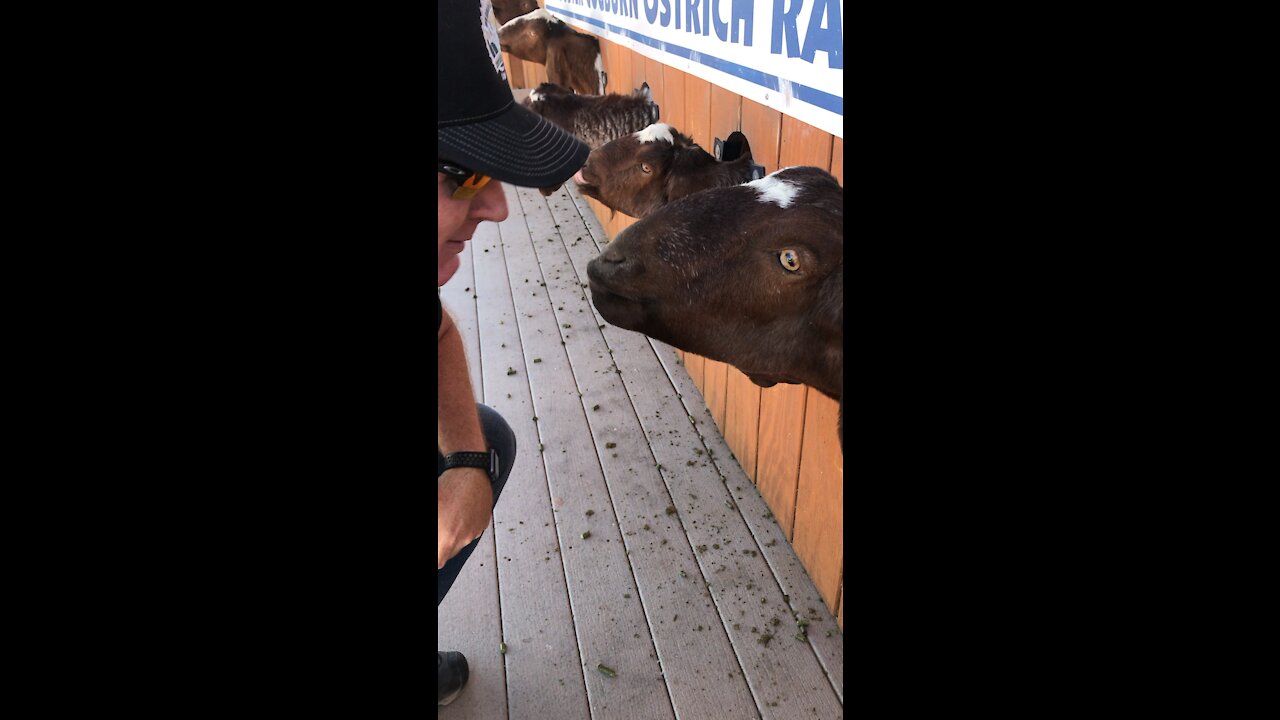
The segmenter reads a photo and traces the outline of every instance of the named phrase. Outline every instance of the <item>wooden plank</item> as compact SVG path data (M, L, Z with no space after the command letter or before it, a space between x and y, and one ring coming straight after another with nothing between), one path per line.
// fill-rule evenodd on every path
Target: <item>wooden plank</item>
M843 557L843 461L837 434L837 403L817 392L808 392L805 427L796 504L796 519L793 546L830 609L835 610Z
M740 509L740 496L755 495L753 507L763 515L767 510L748 481L731 487L720 479L724 468L706 460L712 453L700 441L696 424L685 422L682 413L690 412L680 398L652 391L660 368L652 353L645 353L636 342L648 342L643 336L606 325L604 332L655 459L668 471L662 474L677 512L673 515L694 548L696 564L687 570L688 577L700 572L730 639L735 654L763 718L841 717L841 704L810 645L793 637L795 603L790 605L744 519L745 509ZM709 704L683 718L753 717ZM672 615L671 623L680 623L690 650L702 641L696 628L682 625L689 606ZM704 693L711 683L730 681L705 674L697 682ZM688 387L687 376L681 373L671 352L672 374ZM682 565L663 559L668 575ZM766 645L759 640L764 633L778 636ZM784 540L773 544L789 553ZM814 612L824 612L820 601L814 604ZM790 561L798 569L799 561L792 556ZM640 561L632 552L632 563Z
M794 536L795 505L808 387L803 385L779 384L761 391L760 415L761 415L756 483L761 494L775 515L789 540Z
M704 148L713 148L711 132L711 84L707 81L692 75L686 75L685 80L684 111L687 128L681 130L691 137L695 142ZM666 112L666 108L661 108L661 112Z
M733 498L758 547L762 557L766 560L786 603L811 622L806 639L825 671L834 692L843 702L843 635L834 630L835 620L828 611L822 598L764 501L736 462L729 460L729 449L722 436L714 431L709 411L697 401L687 377L679 373L669 346L653 341L658 357L668 372L687 411L696 421L693 427L699 430L708 455L724 477L725 486L733 490Z
M592 720L637 718L672 719L674 715L651 638L651 632L632 573L613 500L605 478L584 403L592 400L570 362L571 347L578 357L604 355L603 343L581 283L566 257L564 238L545 200L536 189L517 188L532 242L523 248L518 266L538 270L546 286L530 293L515 292L526 353L542 359L528 367L540 435L561 552ZM596 669L602 663L616 671L617 677L607 677ZM581 243L579 229L572 231L569 241ZM603 377L601 368L596 368L595 378ZM592 536L584 539L581 533L591 530ZM553 712L538 717L559 717Z
M507 687L502 693L509 699L512 719L532 719L550 714L589 718L566 582L558 561L552 572L545 557L558 543L547 487L547 477L538 453L539 436L529 378L515 297L531 287L540 292L536 267L507 274L507 248L513 247L516 267L529 251L530 240L514 189L504 186L511 215L501 224L481 223L470 245L474 249L481 338L484 353L485 403L501 413L516 434L517 456L494 513L495 546L503 615L487 620L503 633L498 642L507 642L507 655L498 652L497 644L484 648L484 660L506 665Z
M726 383L727 387L724 437L747 475L754 480L756 473L757 453L760 413L760 387L751 381L744 373L731 366L727 369Z
M833 144L831 166L831 173L843 187L843 171L844 151L842 138L834 137Z
M634 89L640 87L642 83L649 82L652 88L654 83L649 80L648 58L642 54L628 50L632 55L632 76L630 89Z
M765 173L772 173L779 169L779 153L781 138L782 114L778 111L745 98L741 102L741 130L746 136L751 148L753 158L756 163L765 166Z
M759 525L763 534L759 547L762 556L768 559L771 569L779 579L781 591L789 594L793 607L801 611L816 609L819 614L825 614L819 595L804 573L803 569L775 522L765 517L769 511L756 493L743 493L737 503L743 516L748 518L747 522ZM670 422L671 411L654 408L654 416L660 414L669 419L655 425L652 429L646 429L655 452L675 453L671 462L662 461L669 467L674 466L683 468L678 478L684 478L684 472L708 472L709 468L696 464L692 467L676 464L685 457L678 451L682 441L679 430L688 428L684 432L694 431L698 428L709 430L712 424L708 411L699 400L697 391L689 378L675 362L674 352L670 358L663 358L663 369L684 395L683 401L686 405L689 413L697 416L698 426ZM625 358L617 367L625 372L618 376L627 386L628 394L643 394L642 402L657 402L654 389L658 384L644 368L645 359L644 346L636 344L648 342L640 335L606 325L601 332L608 338L614 338L609 347L615 356ZM836 697L842 697L842 655L843 651L842 637L838 632L827 637L825 628L834 626L834 619L812 621L811 629L818 629L809 635L809 642L827 673L829 683L834 685ZM568 249L580 279L585 279L585 265L605 243L603 229L583 199L575 193L569 193L578 212L594 243L594 248L586 243L568 242ZM752 716L748 713L722 715L703 706L695 706L695 711L689 714L682 712L681 694L686 690L672 686L672 671L667 671L668 684L676 705L678 716L694 718ZM683 649L673 650L675 657L669 662L679 662L678 657L683 653L695 658L695 662L707 662L693 645L704 640L697 631L689 633L683 623L686 618L685 611L681 610L677 630L684 630L686 644ZM570 224L569 202L559 203L558 194L551 197L551 209L562 229ZM682 504L696 501L675 493L670 496L679 508L677 518L688 518L697 511ZM686 672L682 674L691 684L694 692L707 692L697 689L706 685L707 676ZM725 462L728 457L728 450L719 434L711 431L712 442L716 443L714 452ZM668 668L668 658L661 655L669 645L662 638L661 632L655 632L656 642L664 667ZM640 553L655 556L660 573L671 574L669 564L658 553ZM736 473L728 467L723 467L719 470L731 477L743 478L742 470L732 463ZM714 488L724 488L717 474L702 478ZM644 571L638 565L637 553L631 552L631 559L638 579ZM804 717L824 716L815 714L821 706L815 704L804 710ZM594 387L586 380L581 380L584 394L594 393ZM578 372L574 370L579 378L598 378L594 373ZM602 455L602 463L615 462L624 458L613 459L610 455ZM570 338L568 348L571 355L576 351L574 338ZM804 662L794 663L784 657L782 661L790 663L796 667L805 668ZM713 454L712 445L705 445L707 458ZM600 413L609 412L609 406L602 401ZM841 711L837 709L827 717L838 717ZM597 412L589 412L588 419L594 421ZM650 484L641 482L641 488L651 488ZM702 522L695 524L691 522L685 526L703 526ZM655 360L650 352L647 362L651 363ZM794 717L795 715L780 714L775 717ZM762 686L769 687L768 680L764 678ZM629 434L626 430L619 428L619 434ZM677 542L673 540L667 545L658 547L669 547ZM644 590L646 584L640 583L640 589ZM606 466L606 478L611 476ZM626 512L620 515L626 522ZM732 547L732 544L722 544L722 547ZM718 606L724 618L723 606ZM659 343L661 347L669 351L668 347ZM624 447L620 441L616 449ZM771 644L769 650L779 647ZM686 412L682 407L677 413ZM653 557L643 558L652 562ZM725 621L726 627L733 621ZM750 671L759 675L754 668ZM779 710L786 711L785 705ZM751 634L748 639L757 637Z
M605 74L605 86L604 91L606 94L616 92L615 85L610 72L610 50L611 42L597 35L595 35L599 43L601 64Z
M727 382L727 365L722 362L706 359L704 365L704 381L703 394L707 407L710 411L716 425L723 432L725 425Z
M784 115L782 121L779 167L802 166L813 166L830 171L833 135L800 121L790 116Z
M523 62L514 58L508 53L504 51L501 53L504 65L507 70L508 80L512 88L521 89L530 87L525 84Z
M557 309L563 304L565 314L580 304L589 308L598 323L581 332L568 329L567 348L588 421L613 502L613 511L625 544L673 707L680 718L703 718L725 713L732 717L754 717L755 704L735 657L721 618L705 586L698 581L698 563L678 514L667 514L666 507L687 508L687 500L670 495L637 416L628 388L650 396L659 395L676 402L674 389L644 337L606 324L593 311L583 289L587 263L597 255L594 246L565 237L566 243L558 248L552 244L537 245L542 267L561 268L579 282L549 283ZM569 199L558 192L549 199L551 211L562 230L576 220L576 210ZM647 355L647 363L636 373L632 355ZM622 346L614 347L604 339L622 337Z
M633 52L622 43L612 43L613 49L612 65L609 74L609 81L612 88L611 92L622 94L629 94L636 86L630 84L633 79Z
M667 105L665 81L665 67L661 62L645 57L644 62L645 74L644 81L649 84L654 99L658 104L660 110Z
M842 585L841 593L841 597L838 616L838 624L843 632L843 602L844 598L843 593L843 587Z
M726 139L733 131L741 129L743 98L717 85L711 85L710 92L710 112L709 137L706 144L701 146L709 152L713 152L714 146L714 138ZM747 135L754 154L755 146L753 138Z
M663 96L663 101L659 103L660 121L668 124L683 133L688 134L685 98L686 89L685 85L686 73L670 66L662 65L664 91Z
M701 391L703 383L703 379L705 360L702 356L691 353L684 353L683 358L686 370L696 387Z
M438 609L437 649L460 651L467 658L471 675L467 688L450 706L451 715L461 720L479 720L508 717L505 669L502 660L492 651L501 640L498 580L496 571L494 530L492 522ZM477 242L474 238L459 256L462 262L459 271L441 290L468 348L467 358L477 399L485 399L480 394L482 365L479 334L476 327L477 301L467 283L474 282L472 254Z

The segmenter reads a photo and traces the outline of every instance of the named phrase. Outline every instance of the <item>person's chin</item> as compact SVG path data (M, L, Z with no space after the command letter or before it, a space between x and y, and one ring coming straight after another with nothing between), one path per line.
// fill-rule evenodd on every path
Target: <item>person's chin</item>
M460 266L460 261L457 255L453 255L449 259L438 265L438 287L443 286L458 270Z

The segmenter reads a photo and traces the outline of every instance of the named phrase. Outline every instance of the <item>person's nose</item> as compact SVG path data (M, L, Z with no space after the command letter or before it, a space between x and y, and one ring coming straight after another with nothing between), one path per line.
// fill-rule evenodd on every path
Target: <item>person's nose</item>
M508 207L504 189L502 183L493 179L474 199L472 205L472 215L475 219L500 222L506 219L508 215Z

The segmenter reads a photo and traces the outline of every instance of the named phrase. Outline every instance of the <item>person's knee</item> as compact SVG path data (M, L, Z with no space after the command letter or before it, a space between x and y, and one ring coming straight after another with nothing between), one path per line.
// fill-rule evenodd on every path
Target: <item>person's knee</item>
M516 440L514 432L504 418L495 410L483 404L477 404L483 432L489 446L498 452L500 463L498 483L504 483L514 462L516 451Z

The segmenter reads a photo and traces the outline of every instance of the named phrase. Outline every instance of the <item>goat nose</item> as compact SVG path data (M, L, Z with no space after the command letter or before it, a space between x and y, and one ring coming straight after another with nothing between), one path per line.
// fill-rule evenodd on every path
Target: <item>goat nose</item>
M625 262L627 257L612 247L605 250L599 257L603 262L613 264L620 264Z

